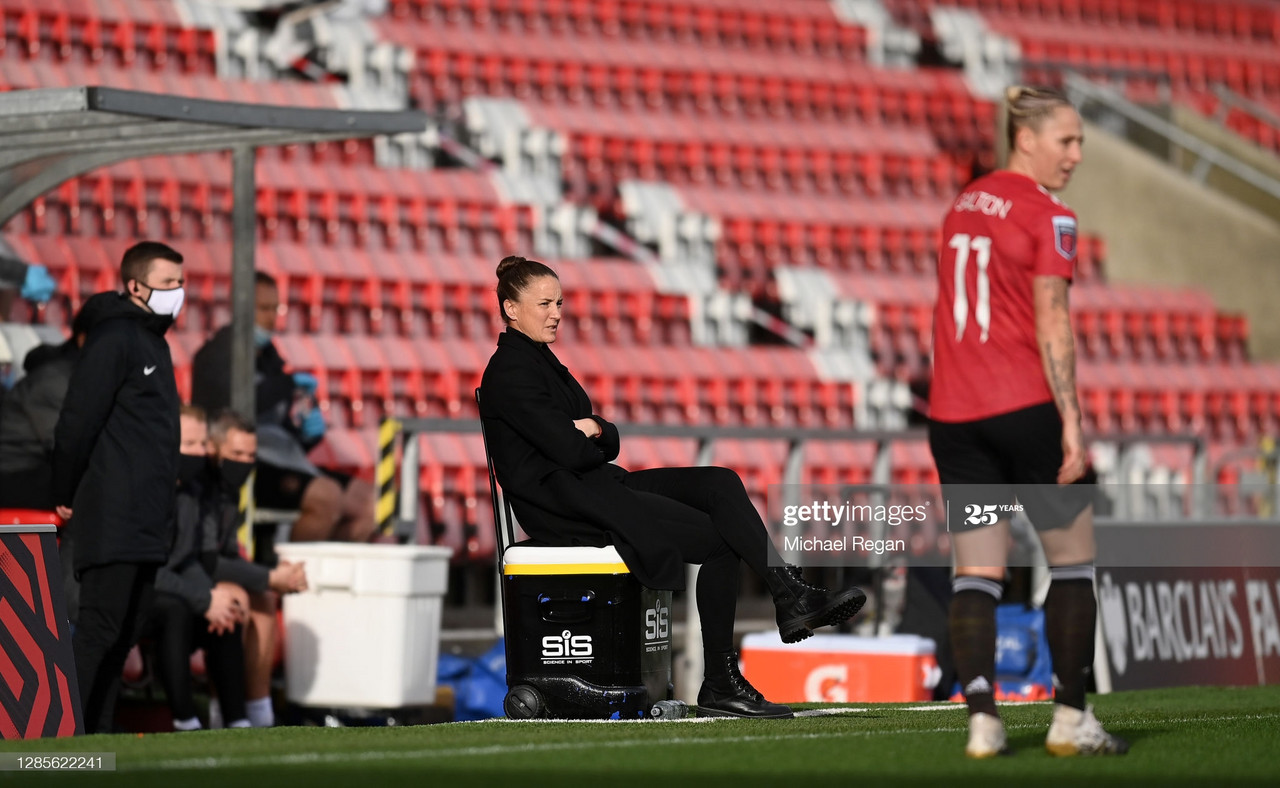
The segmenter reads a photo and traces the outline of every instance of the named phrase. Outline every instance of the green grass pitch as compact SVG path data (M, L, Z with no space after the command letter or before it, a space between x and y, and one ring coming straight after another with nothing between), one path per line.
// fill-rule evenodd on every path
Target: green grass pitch
M985 762L963 759L965 713L957 704L929 710L912 704L848 705L852 711L832 713L838 706L804 706L820 713L791 720L761 721L731 720L605 723L519 722L498 721L394 728L288 728L83 737L72 739L0 743L0 751L115 752L118 771L98 774L0 773L0 785L91 785L244 788L261 785L332 786L570 786L609 788L616 786L839 786L843 788L1022 784L1117 785L1280 785L1280 686L1252 688L1192 688L1121 693L1096 698L1097 715L1109 729L1131 740L1132 752L1122 757L1054 759L1041 748L1052 707L1045 703L1002 707L1014 755Z

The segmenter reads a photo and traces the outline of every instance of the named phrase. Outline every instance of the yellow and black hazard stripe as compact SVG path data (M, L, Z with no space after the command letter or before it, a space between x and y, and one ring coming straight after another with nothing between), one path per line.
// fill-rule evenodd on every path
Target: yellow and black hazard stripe
M237 540L241 553L251 562L254 558L254 516L255 504L253 491L256 473L256 469L251 471L239 491Z
M380 424L378 442L379 457L375 472L375 485L377 490L376 521L379 531L387 536L392 532L397 505L396 462L395 453L396 443L402 431L402 422L392 418L386 418Z
M1280 456L1277 452L1277 440L1271 436L1263 436L1259 442L1259 467L1269 485L1274 488L1280 478ZM1259 517L1270 517L1274 515L1274 502L1271 496L1264 494L1259 502Z

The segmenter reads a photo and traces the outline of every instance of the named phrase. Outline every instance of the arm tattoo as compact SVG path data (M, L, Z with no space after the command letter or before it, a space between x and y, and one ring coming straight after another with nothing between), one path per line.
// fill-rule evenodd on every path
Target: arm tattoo
M1056 278L1038 281L1037 286L1048 298L1044 314L1037 314L1039 341L1043 369L1056 404L1064 421L1071 419L1079 419L1081 415L1077 395L1075 369L1076 365L1075 342L1070 320L1067 284L1066 279ZM1042 300L1037 298L1037 308L1041 306Z

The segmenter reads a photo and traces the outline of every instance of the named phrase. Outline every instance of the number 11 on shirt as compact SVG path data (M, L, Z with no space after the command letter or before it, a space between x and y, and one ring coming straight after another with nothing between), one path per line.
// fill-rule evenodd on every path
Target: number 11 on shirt
M955 296L953 306L953 315L956 326L956 340L961 341L967 324L969 300L965 279L966 268L971 250L976 254L977 268L977 297L974 310L976 322L981 332L980 342L985 343L988 338L991 320L989 282L987 271L991 256L991 238L984 236L971 236L965 233L956 233L948 242L949 247L956 250L955 265Z

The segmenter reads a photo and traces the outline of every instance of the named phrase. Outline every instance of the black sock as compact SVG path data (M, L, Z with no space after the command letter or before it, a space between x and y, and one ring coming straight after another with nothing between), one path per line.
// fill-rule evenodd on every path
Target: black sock
M1046 633L1054 670L1055 701L1077 709L1085 709L1086 686L1090 675L1095 649L1096 601L1094 596L1093 565L1051 567L1052 581L1044 604Z
M953 582L954 591L949 614L949 630L955 669L964 693L970 714L983 713L998 715L994 695L996 638L995 607L1002 593L1002 585L997 581L973 576L957 576Z

